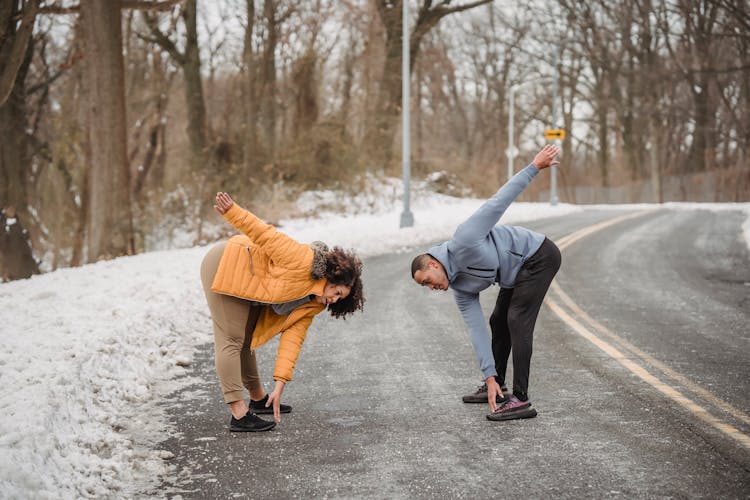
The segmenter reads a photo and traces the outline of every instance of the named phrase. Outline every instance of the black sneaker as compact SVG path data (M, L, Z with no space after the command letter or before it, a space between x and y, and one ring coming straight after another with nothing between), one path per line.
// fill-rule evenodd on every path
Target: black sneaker
M529 401L525 401L525 402L518 400L516 396L511 396L492 413L486 416L487 419L493 421L503 421L517 419L524 419L536 417L537 413Z
M462 396L462 401L465 403L487 403L488 399L487 390L487 384L483 383L482 385L478 386L475 392ZM501 403L507 400L509 391L507 387L504 383L501 387L502 395L498 395L496 398L496 403Z
M249 410L245 416L238 420L232 416L230 423L230 432L257 432L268 431L272 429L276 426L276 423L272 421L267 421L260 418Z
M260 414L273 414L273 406L266 407L265 404L267 403L269 395L267 393L264 398L260 401L256 401L250 400L249 408L253 413ZM280 413L288 413L292 411L292 407L284 404L280 404Z

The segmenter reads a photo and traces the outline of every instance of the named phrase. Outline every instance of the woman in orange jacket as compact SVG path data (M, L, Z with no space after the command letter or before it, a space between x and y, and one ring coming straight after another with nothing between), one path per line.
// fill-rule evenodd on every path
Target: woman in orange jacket
M301 244L237 205L227 193L219 192L213 208L242 233L212 247L204 258L201 268L201 278L213 321L216 367L225 400L231 410L230 430L234 432L250 432L271 430L277 424L262 419L255 414L273 414L276 421L280 421L280 413L291 412L291 407L281 404L281 397L285 384L291 380L294 367L313 317L327 308L334 318L343 318L362 308L364 301L361 277L362 263L354 254L337 247L330 250L323 243ZM254 350L278 334L280 338L274 373L275 386L270 395L264 392L258 373ZM243 388L250 392L250 405L245 402Z

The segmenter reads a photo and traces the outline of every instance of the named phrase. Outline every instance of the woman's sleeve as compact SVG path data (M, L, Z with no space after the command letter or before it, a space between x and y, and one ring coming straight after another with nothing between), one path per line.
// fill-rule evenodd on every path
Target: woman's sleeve
M254 214L234 203L223 216L235 228L246 235L256 244L262 247L274 262L285 267L294 267L302 262L311 261L313 252L309 245L301 244L285 234L280 232L273 226L264 222Z
M292 380L293 372L309 327L313 318L318 311L312 308L309 313L298 320L287 329L281 333L273 376L273 380L288 382Z

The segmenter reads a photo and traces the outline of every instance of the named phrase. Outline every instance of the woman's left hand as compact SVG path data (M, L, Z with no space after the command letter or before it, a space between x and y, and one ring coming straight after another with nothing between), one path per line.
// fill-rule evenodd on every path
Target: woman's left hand
M276 381L274 390L270 394L266 403L266 408L273 404L274 417L275 422L281 422L280 413L281 396L284 389L285 383L282 381Z
M221 215L225 214L232 206L234 203L231 197L227 193L223 192L218 192L215 199L214 207L217 212Z

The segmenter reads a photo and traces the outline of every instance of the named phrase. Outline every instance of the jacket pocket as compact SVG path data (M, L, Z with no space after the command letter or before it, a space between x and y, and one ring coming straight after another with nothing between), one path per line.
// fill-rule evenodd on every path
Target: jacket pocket
M477 271L493 273L495 272L495 269L483 268L475 267L471 266L467 266L467 269Z

